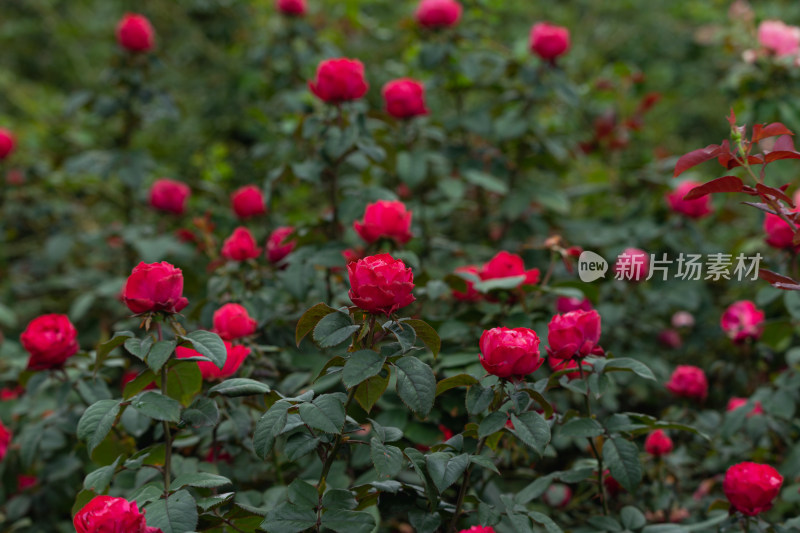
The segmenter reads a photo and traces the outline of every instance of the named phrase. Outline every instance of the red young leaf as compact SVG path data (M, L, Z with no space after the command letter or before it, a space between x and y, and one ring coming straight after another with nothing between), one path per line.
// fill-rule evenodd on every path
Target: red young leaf
M720 155L721 149L720 145L709 145L706 148L695 150L684 155L679 159L676 165L673 177L677 177L684 172L689 169L704 162L714 158Z
M765 269L759 269L759 277L768 282L774 287L784 290L800 290L800 283L790 278Z
M794 152L795 149L792 137L788 135L781 135L775 142L773 146L771 151L790 151Z
M712 193L735 192L742 192L744 185L741 180L735 176L724 176L694 188L684 197L684 200L691 200L699 198Z
M770 196L776 199L779 199L787 203L790 207L794 207L793 201L780 189L764 185L760 183L756 185L756 189L761 197L767 200L766 196Z
M754 143L766 138L784 135L794 135L787 127L780 123L776 122L765 126L758 124L754 126L753 131L752 142Z
M765 158L767 163L779 160L788 159L800 159L800 153L793 151L775 150L777 151L772 151L766 154Z
M776 213L771 207L764 203L750 202L742 202L742 204L751 206L770 214L776 214Z
M731 108L729 117L727 117L729 123L731 127L734 127L736 123L736 117L733 108Z

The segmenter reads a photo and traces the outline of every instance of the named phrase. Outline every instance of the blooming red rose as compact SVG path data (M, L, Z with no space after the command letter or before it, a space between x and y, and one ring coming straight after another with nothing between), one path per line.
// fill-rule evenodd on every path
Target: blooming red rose
M6 159L10 154L14 151L16 143L15 138L9 130L4 128L0 128L0 160Z
M148 264L141 261L132 271L123 289L122 299L131 311L136 314L152 312L178 313L188 305L188 299L183 296L183 276L181 270L166 262Z
M437 28L450 27L457 24L462 14L462 6L457 0L421 0L415 12L415 18L418 24L427 28Z
M462 301L480 301L481 295L474 287L474 282L468 279L465 279L466 285L466 292L461 292L454 290L452 292L453 297ZM471 274L478 278L480 277L478 267L474 265L469 265L456 268L455 271L456 274L461 272Z
M61 368L68 358L78 352L79 348L77 337L77 331L66 315L60 314L50 314L40 316L31 321L21 335L20 339L23 346L30 355L27 368L31 370L40 370Z
M306 0L277 0L276 5L277 8L282 14L292 16L302 16L306 14L307 8Z
M769 245L775 248L781 249L788 248L794 248L793 241L794 235L794 231L788 223L778 216L770 213L767 213L763 223L763 229L766 235L765 241Z
M713 212L713 208L710 194L693 200L685 200L684 198L693 188L703 185L699 182L693 181L684 181L679 184L675 190L666 195L666 200L672 211L694 219L699 219L705 217Z
M538 336L533 330L526 328L511 328L499 327L484 331L480 339L480 361L485 370L490 374L503 378L516 377L521 378L532 373L542 365L543 360L540 356L539 349L540 340Z
M646 452L656 457L660 457L669 454L673 449L673 443L669 436L662 430L658 429L650 433L646 439L644 445Z
M779 20L763 20L758 28L758 40L760 45L773 53L778 57L788 56L796 54L800 51L800 28L788 25Z
M393 258L390 254L379 254L346 264L351 287L349 291L349 297L354 304L363 310L371 313L388 315L412 303L415 299L412 293L414 287L412 271L401 260Z
M551 61L567 52L570 47L570 34L567 28L550 24L546 22L539 22L532 27L530 35L530 50L543 59Z
M564 297L558 297L556 301L556 308L559 313L566 313L572 311L580 310L587 311L592 310L592 303L588 298Z
M241 219L262 215L266 213L266 209L264 196L260 188L254 185L247 185L236 190L231 196L232 207L237 217Z
M567 359L561 360L548 357L548 364L553 372L556 372L564 370L576 369L575 371L564 374L571 381L580 378L580 371L578 368L578 362L574 359ZM585 361L581 361L581 365L585 374L591 372L594 366L589 362L584 360Z
M750 401L746 398L732 397L729 401L726 408L727 411L732 411L744 406ZM758 401L756 401L752 410L746 415L748 418L757 415L763 414L763 409L761 403Z
M149 193L149 202L152 207L159 210L179 215L184 213L191 190L186 184L172 179L163 178L155 181L152 186Z
M233 261L244 261L258 257L261 252L251 232L245 227L237 227L231 235L223 243L222 252L222 256Z
M569 359L575 356L583 357L587 355L603 355L603 350L598 344L601 332L601 316L594 310L589 311L573 311L560 315L555 315L551 320L548 327L548 353L551 358L558 359Z
M74 515L73 523L77 533L160 533L160 529L147 527L144 512L140 512L136 502L130 502L122 498L101 495L95 497Z
M722 329L730 339L737 343L741 343L748 339L756 340L760 338L763 332L765 317L764 312L756 307L753 301L746 300L742 300L733 303L727 308L721 317L720 324Z
M297 240L286 240L296 229L290 226L276 228L270 235L266 244L266 251L268 260L272 263L279 263L293 251L297 244Z
M120 46L131 52L145 52L149 51L154 47L155 31L147 18L141 15L128 13L118 23L116 30L117 40Z
M228 341L224 341L227 353L226 361L222 369L218 368L213 362L207 361L197 361L203 380L215 380L224 379L233 376L239 369L251 350L245 346L232 344ZM192 357L202 357L200 353L193 349L180 346L176 348L176 357L182 359Z
M372 243L381 238L391 238L400 244L404 244L410 240L412 236L410 229L412 214L402 202L396 201L380 200L367 206L365 210L363 221L355 221L353 227L362 239L368 243Z
M554 483L548 487L542 496L544 503L553 508L563 508L567 506L571 500L572 492L568 485L561 483Z
M429 114L425 104L425 89L423 84L418 81L407 78L401 78L389 82L385 84L382 91L387 113L392 116L399 119L404 119Z
M732 466L727 470L723 484L723 490L732 507L747 516L755 516L762 512L767 511L771 508L774 500L778 495L783 482L783 477L771 465L749 462L743 462Z
M518 255L505 251L501 251L494 256L490 261L483 265L480 271L480 276L483 281L488 280L502 278L519 276L524 275L525 279L521 281L520 285L535 285L539 280L539 269L535 268L527 270L525 268L523 259Z
M643 250L636 248L627 248L618 256L614 267L616 279L635 281L641 281L646 279L649 273L649 255Z
M364 74L364 67L361 61L344 58L323 60L318 66L315 81L309 81L309 86L313 94L325 102L330 103L338 103L360 99L365 95L369 87Z
M703 370L699 367L688 365L679 365L674 371L666 385L667 389L675 395L681 397L702 400L706 398L708 391L708 384L706 376Z
M0 422L0 462L4 459L7 453L10 443L12 436L12 434L10 430L4 426L2 422Z
M213 326L214 330L224 340L233 340L251 335L254 333L257 327L257 322L249 314L246 308L241 305L234 303L227 303L214 312L213 317Z

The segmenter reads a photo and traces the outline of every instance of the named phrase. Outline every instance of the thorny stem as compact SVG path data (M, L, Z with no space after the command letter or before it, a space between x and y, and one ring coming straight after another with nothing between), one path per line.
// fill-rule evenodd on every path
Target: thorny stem
M603 508L604 516L609 514L603 479L604 466L602 457L592 437L588 437L589 444L598 464L597 478L598 486L598 491ZM585 379L585 375L582 364L582 361L579 360L577 365L579 370L581 380L586 382L586 386L585 405L588 418L593 418L590 399L590 390L588 382Z

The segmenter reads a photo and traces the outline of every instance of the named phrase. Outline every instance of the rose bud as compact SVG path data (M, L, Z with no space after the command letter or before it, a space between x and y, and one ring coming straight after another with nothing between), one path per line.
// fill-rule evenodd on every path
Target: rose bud
M767 244L775 248L781 249L790 248L794 248L793 241L794 235L794 231L789 224L778 216L770 213L767 213L763 223L763 229L766 236L765 240Z
M78 352L79 348L77 337L77 331L66 315L60 314L49 314L40 316L31 321L21 335L20 339L23 346L30 355L27 368L31 370L41 370L61 368L69 357Z
M215 332L224 340L229 341L252 335L256 331L257 323L249 314L246 308L241 305L234 303L227 303L214 312L213 317L213 327Z
M228 341L224 341L227 353L226 361L222 369L218 368L215 363L208 361L197 361L198 367L204 380L218 380L227 378L233 376L241 366L245 359L250 353L250 349L241 345L233 345ZM200 353L193 349L180 346L176 348L176 357L179 359L194 357L203 357Z
M741 343L749 339L757 340L762 336L765 318L764 312L758 309L752 301L746 300L741 300L730 305L725 311L721 317L720 324L722 329L731 340L735 343Z
M166 262L148 264L143 262L135 267L127 280L122 292L122 300L134 314L150 312L178 313L188 305L188 299L182 296L183 288L183 278L181 270Z
M530 50L545 60L552 61L566 52L570 47L570 34L567 28L550 24L546 22L541 22L534 25L531 30L530 37Z
M542 498L545 504L553 508L564 508L571 502L572 492L568 485L561 483L556 483L549 486L547 490L542 494Z
M412 271L401 260L393 258L390 254L379 254L348 263L347 267L350 284L349 296L354 305L369 313L389 315L415 301L412 291L414 287Z
M395 201L380 200L367 206L365 210L363 221L355 221L353 225L354 229L365 242L372 243L381 238L390 238L403 245L412 238L410 229L412 214L402 202Z
M588 298L564 297L559 296L556 301L556 308L558 313L565 313L578 310L587 311L592 310L592 303Z
M415 19L420 26L433 29L455 26L459 21L462 14L462 6L457 0L421 0L416 9L415 14Z
M687 311L679 311L674 313L671 319L672 326L676 328L690 328L694 326L695 320L693 315Z
M465 279L466 285L466 292L460 292L455 290L451 291L454 298L461 301L477 301L481 299L481 295L474 287L474 282L468 279ZM455 268L455 273L457 274L461 272L471 274L479 278L479 271L477 266L472 265Z
M307 11L307 7L306 0L277 0L276 5L277 9L283 14L289 16L295 16L299 17L305 15Z
M261 251L250 231L245 227L237 227L231 235L224 241L221 253L227 259L234 261L244 261L256 258L260 255Z
M646 279L649 273L649 255L643 250L636 248L627 248L618 256L614 267L616 278L633 281L642 281Z
M73 523L77 533L95 533L99 532L120 533L161 533L161 529L147 527L144 512L140 512L135 501L130 502L122 498L102 495L95 497L74 515Z
M800 28L794 26L790 26L779 20L765 20L758 26L758 41L760 45L773 53L778 57L793 55L800 51Z
M667 348L676 349L680 348L682 345L682 339L679 332L673 329L666 329L659 332L658 339L661 344Z
M551 320L548 327L548 353L551 358L558 359L569 359L575 356L583 357L587 355L603 355L603 350L598 344L601 332L601 316L594 310L589 311L574 311L560 315L555 315Z
M12 436L11 432L0 420L0 462L4 459L7 453L10 443Z
M679 365L674 371L666 385L667 389L675 395L679 397L701 400L706 398L708 391L708 384L706 376L703 370L695 366L687 365Z
M120 46L131 52L145 52L149 51L154 47L155 31L147 18L141 15L135 14L126 14L120 21L117 26L116 31L117 40Z
M36 486L38 483L38 478L35 476L23 474L17 474L17 491L21 493L32 487Z
M468 529L464 529L458 532L460 533L496 533L493 527L489 526L474 525Z
M14 151L16 144L15 138L9 130L4 128L0 128L0 160L4 160Z
M565 374L570 381L580 378L580 370L578 370L578 362L573 359L569 359L561 360L548 357L548 364L553 372L572 369L577 369L573 372L569 372ZM589 361L581 361L581 365L585 374L592 372L593 366Z
M767 511L771 508L774 500L778 495L783 482L783 477L771 465L748 462L743 462L732 466L726 472L723 484L723 490L728 500L733 508L747 516L755 516L762 512Z
M669 436L662 430L658 429L650 433L646 439L644 445L646 452L655 457L661 457L670 453L673 449L673 443Z
M740 408L746 405L750 400L746 398L733 397L728 402L726 410L730 412ZM761 404L759 401L755 401L753 409L746 415L749 418L755 415L763 414L763 409Z
M677 213L682 214L690 218L697 219L703 218L713 212L713 208L710 194L693 200L685 200L684 198L693 188L703 185L699 182L693 181L684 181L679 184L675 190L666 195L666 200L671 210Z
M501 251L494 256L490 261L483 265L480 271L481 280L488 280L525 275L525 279L520 282L520 285L535 285L539 280L539 268L534 268L526 271L523 259L518 255L505 251Z
M286 257L294 250L297 244L297 240L286 240L296 229L290 226L276 228L270 235L266 244L266 251L268 260L274 264L280 263Z
M155 209L179 215L183 214L185 210L187 201L191 192L190 188L184 183L166 178L155 180L149 192L149 201L151 206Z
M540 356L539 349L540 340L537 334L532 330L527 328L511 328L499 327L484 331L480 339L480 361L485 370L490 374L503 378L515 377L522 378L532 373L540 367L544 361Z
M425 104L425 89L422 83L412 79L406 78L391 81L385 84L382 91L387 113L393 117L400 119L405 119L428 114L428 110Z
M364 67L361 61L344 58L323 60L318 66L315 81L309 81L309 87L313 94L326 103L338 103L360 99L365 95L369 87L364 75Z
M233 210L238 218L242 219L262 215L266 213L266 209L264 196L260 188L254 185L247 185L236 190L231 196L231 201Z

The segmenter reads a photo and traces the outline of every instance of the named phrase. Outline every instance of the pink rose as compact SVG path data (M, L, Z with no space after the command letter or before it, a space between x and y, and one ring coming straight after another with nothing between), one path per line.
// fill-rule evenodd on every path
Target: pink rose
M213 317L213 327L215 332L224 340L229 341L252 335L256 331L257 323L249 314L246 308L241 305L234 303L227 303L214 312Z
M414 287L412 271L401 260L393 258L390 254L379 254L348 263L347 268L351 287L349 292L349 296L354 305L369 313L390 315L399 309L411 304L415 299L412 293Z
M490 261L483 265L480 271L480 276L482 281L524 275L525 279L519 285L535 285L539 280L539 269L535 268L527 270L525 268L523 259L518 255L505 251L501 251L494 256Z
M534 25L531 30L530 37L530 50L543 59L552 61L567 52L570 47L570 34L567 28L550 24L546 22L541 22Z
M367 206L365 210L363 221L355 221L353 227L362 239L368 243L372 243L381 238L391 238L400 244L404 244L410 240L412 236L410 229L412 214L402 202L396 201L380 200Z
M777 20L766 20L761 22L758 29L758 40L761 46L769 50L779 57L796 54L800 49L800 28L787 25L781 21Z
M511 328L499 327L484 331L480 339L480 361L485 370L490 374L503 378L515 377L522 378L538 369L543 363L539 350L540 341L538 336L533 330L526 328Z
M649 273L649 255L643 250L636 248L627 248L618 256L614 267L616 278L624 280L636 281L636 282L645 280Z
M183 296L183 278L181 270L166 262L148 264L142 262L135 267L127 280L122 292L122 299L131 311L136 314L155 312L178 313L188 305L188 299Z
M155 31L147 18L141 15L128 13L118 23L116 30L117 40L120 46L131 52L145 52L149 51L154 47Z
M474 282L466 279L465 280L467 287L465 292L461 292L454 290L452 292L453 297L462 301L477 301L481 299L481 295L474 287ZM455 273L463 272L471 274L479 278L479 271L477 266L472 265L455 268Z
M268 260L274 264L279 263L293 251L297 244L297 240L286 240L296 229L290 226L276 228L270 235L266 244L266 249Z
M254 185L247 185L236 190L231 196L232 207L237 217L241 219L262 215L266 213L265 199L260 188Z
M794 236L794 231L788 223L778 216L770 213L767 213L763 223L763 229L766 236L765 240L767 244L775 248L781 249L788 248L794 248L793 242Z
M302 16L306 14L307 10L306 0L277 0L276 5L277 8L282 14L290 16Z
M122 498L101 495L95 497L74 515L73 523L77 533L161 533L160 529L147 527L144 513L139 511L136 502L130 502Z
M671 320L672 326L676 328L689 328L694 326L695 322L694 316L690 312L686 311L678 311L673 314Z
M752 301L746 300L742 300L733 303L727 308L721 317L720 326L727 336L736 343L741 343L749 339L757 340L762 336L765 318L764 312L758 309Z
M684 197L693 189L698 186L703 185L699 182L693 181L684 181L679 184L675 190L666 195L666 200L672 211L694 219L699 219L705 217L713 212L713 208L710 194L693 200L685 200Z
M415 19L420 26L433 29L455 26L458 22L462 13L462 6L457 0L421 0L415 12Z
M360 99L366 94L369 86L365 79L364 67L361 61L344 58L323 60L318 67L315 80L308 83L313 94L326 103L338 103Z
M689 365L679 365L674 371L666 385L667 389L675 395L679 397L701 400L706 398L708 391L708 384L706 376L703 370L698 367Z
M154 208L163 211L179 215L184 213L187 201L191 192L190 188L184 183L166 178L162 178L155 181L150 189L149 196L150 205Z
M732 466L726 472L723 484L723 490L732 507L747 516L755 516L762 512L767 511L772 507L774 499L778 496L784 478L770 465L747 462L743 462Z
M60 314L46 314L38 317L31 321L21 335L20 339L23 346L30 355L27 368L31 370L41 370L61 368L69 357L78 352L79 348L77 337L77 331L66 315Z
M241 366L246 358L250 353L250 349L241 345L233 345L228 341L224 341L227 352L227 357L222 369L218 368L213 362L207 361L196 361L203 379L208 381L224 379L233 376ZM193 349L180 346L176 348L176 357L182 359L192 357L198 357L202 355Z
M0 128L0 160L4 160L14 151L16 143L15 138L9 130L4 128Z
M750 400L746 398L732 397L729 401L727 405L726 410L730 412L740 408L746 405ZM749 418L755 415L763 414L763 410L761 402L756 401L753 408L746 416Z
M669 454L673 449L673 443L669 436L667 436L663 430L659 429L650 433L646 439L644 445L646 452L655 457L660 457Z
M601 316L594 310L589 311L573 311L560 315L555 315L551 320L548 327L548 355L554 359L570 359L574 356L583 357L587 355L602 355L603 351L598 344L601 332Z
M384 85L382 92L386 108L387 113L393 117L400 119L405 119L428 114L428 110L425 104L425 89L422 83L412 79L406 78L391 81Z
M221 253L227 259L240 262L256 258L260 255L261 251L250 231L245 227L237 227L231 235L224 241Z

